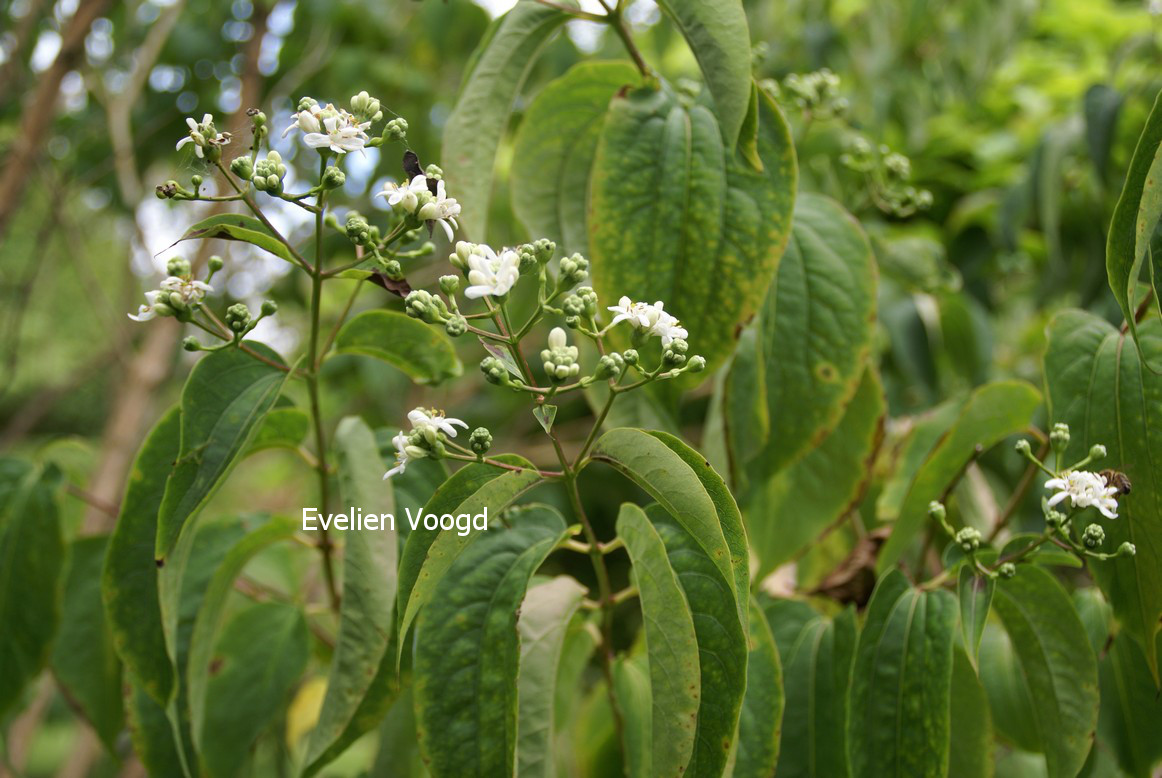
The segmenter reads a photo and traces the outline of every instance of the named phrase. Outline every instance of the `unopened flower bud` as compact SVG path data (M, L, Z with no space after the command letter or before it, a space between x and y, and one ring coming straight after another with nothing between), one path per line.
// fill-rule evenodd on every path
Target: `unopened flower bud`
M502 361L495 357L490 356L484 358L480 364L480 368L486 379L490 383L501 385L505 385L509 383L509 374L507 369Z
M240 156L232 160L230 164L230 169L235 175L244 180L249 180L253 177L254 171L254 164L251 156Z
M247 109L247 115L251 118L252 122L255 127L264 127L267 122L267 117L263 111L253 108Z
M687 372L698 373L703 371L706 366L706 361L704 357L700 355L694 355L689 358L686 367Z
M1054 528L1062 526L1066 518L1065 514L1062 513L1051 508L1046 510L1045 517L1046 523L1049 527Z
M430 179L439 180L443 180L443 171L437 164L429 164L425 169L424 174L426 178Z
M405 311L409 316L420 319L428 323L444 323L447 319L447 310L443 301L424 290L413 290L405 299Z
M1092 460L1099 460L1105 458L1107 454L1107 451L1105 446L1101 444L1094 444L1090 450L1089 455Z
M185 351L192 352L200 351L202 348L201 344L197 338L193 336L188 336L182 340L182 346Z
M452 337L458 337L466 333L468 325L467 321L462 315L453 315L446 320L445 325L445 330L448 335Z
M332 190L342 187L345 182L345 175L342 170L335 166L328 166L324 172L321 181L323 187L328 190Z
M450 297L454 296L458 292L460 284L460 280L457 276L451 275L440 276L438 283L442 292Z
M158 199L171 199L175 197L179 190L179 186L177 182L173 180L169 180L156 187L155 192Z
M1017 441L1015 445L1015 450L1023 456L1030 457L1032 456L1031 446L1027 439L1022 438Z
M1134 544L1127 541L1122 543L1119 547L1118 554L1122 556L1134 556L1136 553L1136 547Z
M221 256L214 255L209 258L207 265L209 273L212 274L219 272L224 266L224 262Z
M569 257L562 258L559 266L561 277L561 282L563 286L570 287L585 280L588 276L589 262L579 254L576 253Z
M235 333L242 332L249 324L251 320L251 314L247 306L242 303L236 303L227 308L225 314L225 320L228 327Z
M937 501L931 501L928 506L928 513L929 517L938 522L943 522L946 517L946 510L944 505Z
M685 352L688 350L688 345L684 339L675 339L664 349L662 357L663 364L669 367L681 366L686 360Z
M620 354L613 352L600 358L594 375L599 379L603 379L615 377L621 373L624 369L625 365L624 359Z
M625 363L625 364L633 366L638 364L639 360L639 352L635 349L628 349L621 353Z
M981 534L978 530L972 527L964 527L956 533L955 539L965 553L971 553L979 548L982 539Z
M556 326L548 336L548 348L541 351L542 365L551 382L559 382L578 375L581 367L576 362L579 352L577 347L568 345L566 331Z
M174 257L167 262L167 274L171 276L188 277L192 272L190 262L184 258Z
M533 242L532 246L537 261L542 264L546 263L551 259L555 252L557 247L554 242L545 238L541 238Z
M272 300L265 300L261 305L260 311L262 316L270 316L276 313L278 309L278 306L276 302Z
M1085 546L1090 549L1095 549L1099 547L1104 543L1105 537L1104 529L1100 525L1094 524L1090 524L1085 529L1082 535L1082 540Z
M526 244L521 246L517 249L519 261L518 272L522 275L526 275L539 267L534 248L531 244Z
M1011 562L1005 562L999 567L997 571L1001 578L1010 579L1016 575L1017 569L1015 565Z
M492 436L489 430L483 427L478 427L472 431L469 437L469 448L479 456L483 456L491 447L493 440Z
M382 135L384 140L393 141L405 141L409 123L401 117L397 117L387 122L384 128Z
M1070 439L1070 430L1068 425L1064 423L1058 423L1053 426L1049 436L1051 444L1054 450L1060 455L1067 449Z
M196 192L203 182L202 176L196 174L191 177L191 182Z
M381 265L385 274L390 278L394 280L401 280L403 276L402 266L397 259L382 259Z

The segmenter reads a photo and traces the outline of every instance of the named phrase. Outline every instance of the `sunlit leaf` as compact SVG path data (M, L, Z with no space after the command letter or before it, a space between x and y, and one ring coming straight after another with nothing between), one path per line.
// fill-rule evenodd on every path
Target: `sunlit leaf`
M362 313L349 320L338 333L335 342L336 352L374 357L391 364L421 384L434 384L461 375L463 368L449 339L434 327L395 311L375 310Z

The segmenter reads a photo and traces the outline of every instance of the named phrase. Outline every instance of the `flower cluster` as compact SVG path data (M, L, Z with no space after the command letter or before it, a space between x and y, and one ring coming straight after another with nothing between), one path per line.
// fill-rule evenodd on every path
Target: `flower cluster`
M327 149L338 154L358 151L362 152L370 140L367 131L371 125L371 120L360 121L362 118L329 103L322 107L314 98L305 97L300 100L294 122L284 130L283 137L295 130L300 130L304 133L303 140L306 145L318 149Z
M661 338L662 347L667 347L677 339L687 339L688 331L680 325L679 319L664 311L664 302L658 301L652 304L631 301L630 297L622 296L617 306L611 306L607 309L616 314L611 322L610 327L627 320L633 327L649 336L656 336Z
M411 432L406 434L402 431L393 438L392 443L396 450L396 465L386 472L383 478L388 479L395 475L404 473L409 462L424 458L442 456L445 452L445 444L448 438L455 438L457 434L456 426L467 429L468 425L460 419L446 417L443 412L432 409L417 408L408 413L408 420L412 427Z
M148 321L158 316L165 317L174 316L184 320L188 317L191 310L200 305L206 294L213 292L210 284L192 279L190 263L186 260L179 258L173 258L167 264L168 276L161 282L159 288L145 293L146 304L140 306L137 314L127 314L130 319L140 322Z
M1068 499L1073 509L1082 509L1093 506L1103 515L1111 520L1117 518L1118 503L1116 497L1119 492L1118 488L1109 484L1107 479L1103 474L1087 471L1064 471L1060 476L1046 482L1045 488L1057 491L1048 500L1048 506L1052 508Z
M401 184L388 181L376 196L384 196L391 207L418 222L439 224L450 242L453 238L453 230L460 228L457 219L461 212L461 207L455 198L448 198L444 181L433 176L420 174Z
M195 152L198 158L214 162L221 158L221 148L231 142L231 134L227 132L218 132L216 128L211 114L205 113L200 123L196 121L191 117L187 117L186 122L189 129L188 135L177 142L176 146L179 150L188 143L193 143L195 147Z
M812 117L823 119L844 116L849 108L849 101L839 94L840 78L829 69L825 68L818 71L803 74L792 73L787 76L780 87L777 82L769 81L763 85L783 102L790 102Z
M846 151L840 155L840 163L845 167L864 176L873 202L880 211L902 218L931 207L933 200L931 192L911 185L911 163L907 157L890 149L887 145L874 146L866 137L856 134L847 141Z

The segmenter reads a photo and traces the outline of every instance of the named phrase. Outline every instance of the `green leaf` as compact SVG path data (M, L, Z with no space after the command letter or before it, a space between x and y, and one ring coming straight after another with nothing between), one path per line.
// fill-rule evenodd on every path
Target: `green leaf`
M673 19L688 43L700 66L722 127L722 137L728 149L733 149L745 121L752 93L752 64L750 35L742 0L659 0L659 6Z
M871 466L882 440L886 409L882 386L876 373L869 369L839 424L817 447L763 483L754 484L743 509L752 548L759 561L757 579L798 555L860 502L871 476Z
M911 484L890 537L882 548L877 560L877 571L889 570L908 547L927 519L927 507L930 502L941 498L944 488L953 481L978 451L985 451L1005 438L1026 428L1041 399L1041 394L1029 384L1019 381L998 381L975 389L956 421L930 453Z
M1031 699L1036 702L1031 706L1032 720L1045 753L1050 778L1077 775L1090 749L1098 712L1097 666L1093 650L1084 638L1084 628L1068 595L1052 575L1039 566L1019 565L1016 577L998 582L993 605L1009 636Z
M1117 635L1099 664L1101 699L1099 730L1103 740L1111 745L1120 766L1133 777L1150 778L1162 758L1162 700L1156 692L1145 655L1137 643L1128 634Z
M691 349L707 358L709 371L723 363L733 349L738 329L754 315L765 296L788 239L797 180L797 168L788 128L779 110L765 94L760 97L760 130L758 148L765 169L759 173L739 154L727 151L715 116L704 106L683 104L668 90L639 89L613 99L598 145L590 191L589 229L592 277L602 300L616 300L625 295L635 300L662 301L689 331ZM627 334L627 324L613 332Z
M876 518L882 522L893 522L898 518L909 489L917 473L932 451L956 421L963 407L963 402L948 401L921 415L910 418L911 428L903 442L891 453L894 467L876 501Z
M64 544L55 496L61 480L61 473L53 466L41 470L19 460L0 458L0 622L5 636L0 643L0 716L4 715L19 699L24 686L37 676L49 658L50 645L61 614L61 591L64 568Z
M635 505L627 503L621 506L617 522L617 533L624 543L629 555L639 593L649 668L651 711L648 764L644 765L642 775L680 775L694 754L701 684L698 642L690 607L667 556L663 541L643 511Z
M111 754L116 752L116 740L124 721L122 698L122 667L113 646L112 638L101 602L101 570L109 537L100 535L79 538L70 544L68 572L65 581L60 627L53 643L51 663L54 674L71 700L79 709Z
M377 529L350 529L343 531L342 595L338 636L327 683L327 690L317 724L310 737L306 759L309 774L339 755L333 746L348 727L373 684L379 665L387 653L395 619L394 609L397 585L397 535L390 525ZM383 479L383 468L373 432L359 417L346 417L340 421L335 434L340 501L343 510L360 509L366 514L396 514L390 482Z
M1139 139L1125 177L1122 193L1115 207L1107 237L1106 264L1109 283L1136 343L1141 348L1142 344L1137 325L1135 291L1139 281L1142 263L1150 253L1150 244L1162 212L1162 186L1158 180L1162 170L1162 92L1156 99ZM1159 291L1159 280L1154 278L1155 292ZM1150 356L1142 351L1143 358L1150 364ZM1152 664L1154 675L1158 676L1156 664ZM1158 300L1159 308L1162 311L1162 300Z
M995 731L998 737L1015 747L1025 751L1037 752L1042 750L1041 740L1037 731L1033 709L1033 702L1010 638L995 619L987 623L983 634L978 664L979 676L988 698Z
M203 743L200 752L205 773L209 776L235 776L245 761L255 740L277 717L293 686L305 669L308 657L308 632L304 617L297 607L283 603L269 602L251 606L238 613L225 628L214 652L215 669L207 687Z
M518 628L520 633L521 653L518 679L517 774L523 778L550 777L555 775L553 740L557 727L555 705L561 664L570 623L579 608L586 589L571 577L559 576L529 588L520 609Z
M546 433L550 433L557 414L558 406L546 404L542 404L533 407L533 414Z
M736 600L730 580L726 578L690 533L659 505L651 505L647 514L664 543L671 567L684 593L694 625L698 646L701 684L694 751L683 774L690 776L720 776L736 746L735 738L747 684L748 636L746 625L728 616Z
M358 354L379 359L397 368L420 384L435 384L462 374L463 368L449 339L433 327L399 312L382 310L372 310L360 314L349 320L340 330L335 341L336 353Z
M668 433L620 427L605 433L594 446L590 455L591 459L609 464L639 485L664 507L695 539L731 587L735 598L739 624L745 624L747 617L746 594L749 590L748 556L745 533L737 506L721 478L699 454Z
M613 689L624 723L624 748L626 765L625 774L630 778L649 778L652 761L652 698L648 658L644 653L633 656L623 656L615 659L613 667Z
M160 563L167 559L186 523L207 503L223 482L267 412L273 407L289 374L261 361L237 348L209 353L194 367L182 391L180 449L166 485L158 516L158 529L155 553ZM269 359L281 362L277 354L261 344L251 341L251 348Z
M821 616L804 603L787 600L767 600L762 606L775 638L784 672L785 710L789 712L784 718L776 774L782 776L807 776L811 778L846 778L850 773L847 750L847 727L848 693L857 639L857 628L854 610L844 610L832 620Z
M293 538L300 525L288 517L274 517L233 544L212 570L212 577L200 592L190 592L190 596L197 596L196 616L188 642L189 649L186 671L189 704L193 741L199 751L204 750L207 733L205 728L208 689L213 672L212 667L213 653L226 616L225 608L235 581L249 561L261 551L275 543ZM217 562L217 554L213 554L212 562Z
M275 237L257 218L247 215L230 213L211 216L191 226L175 243L188 240L217 238L245 242L255 246L294 265L299 264L285 244Z
M1087 89L1084 96L1084 114L1086 125L1086 139L1090 157L1095 167L1099 182L1105 182L1107 178L1111 153L1116 135L1116 126L1123 100L1119 92L1107 84L1097 83Z
M742 395L730 405L765 404L771 432L747 469L751 479L760 481L783 468L819 444L839 424L864 375L875 327L877 275L871 248L859 223L837 202L818 195L802 194L796 199L791 238L760 313L757 342L765 375L760 386L745 380L731 380L729 389ZM746 423L746 418L728 417L728 425L737 429ZM741 467L745 452L735 451Z
M173 678L171 661L167 655L158 602L158 571L155 554L159 510L172 464L178 457L180 442L180 409L175 406L161 418L147 436L134 462L123 497L117 522L109 541L102 577L102 595L116 651L139 687L161 706L168 699Z
M734 778L768 778L775 773L779 749L780 732L784 711L783 674L777 647L766 618L756 601L752 597L749 614L749 651L747 665L746 690L739 722L738 746L733 773Z
M597 142L610 101L621 87L641 80L632 64L618 61L579 62L543 89L526 110L515 138L511 178L515 183L511 194L513 209L532 237L556 241L561 257L577 252L588 255L587 222L588 188Z
M953 639L956 619L956 601L949 592L938 590L925 592L914 589L900 571L892 570L879 581L868 606L867 619L860 636L853 675L849 721L849 745L852 773L856 778L863 776L943 776L947 769L950 732L950 711Z
M249 445L247 455L271 448L280 448L297 449L308 433L310 426L310 417L303 410L293 407L275 407L267 413Z
M974 671L978 669L978 659L981 640L990 609L995 589L995 580L978 574L967 564L960 568L958 580L958 597L960 608L960 619L961 635L966 656Z
M1104 521L1091 511L1106 531L1106 550L1116 550L1123 541L1136 544L1137 555L1091 564L1090 569L1124 628L1139 641L1158 686L1158 655L1155 645L1162 608L1162 545L1155 540L1162 536L1162 475L1157 464L1162 461L1162 377L1147 370L1135 349L1127 348L1126 336L1103 320L1081 311L1067 311L1052 319L1048 329L1048 346L1044 363L1050 420L1070 424L1071 440L1064 461L1073 462L1083 458L1094 443L1106 446L1107 456L1098 465L1125 472L1132 485L1132 493L1120 497L1117 521ZM1141 346L1147 360L1162 358L1162 324L1152 318L1140 330Z
M520 652L516 616L531 576L566 533L565 522L553 508L537 505L509 512L511 529L496 527L476 533L468 547L453 562L418 621L413 675L419 739L433 775L513 775L517 734L517 678Z
M950 745L948 755L948 778L990 778L993 773L993 735L988 699L968 655L958 646L954 646L950 701Z
M419 513L420 524L410 531L400 559L398 583L399 644L398 653L402 656L410 626L458 555L472 539L473 533L459 535L455 529L445 531L423 527L422 517L432 513L436 516L469 514L474 515L486 510L491 512L490 520L498 515L516 499L540 483L542 479L530 462L514 455L502 455L492 458L499 462L526 468L520 471L501 470L491 465L472 463L459 470L441 486Z
M128 728L134 752L150 776L169 777L182 775L179 765L181 761L174 740L173 733L164 708L139 684L131 672L127 671L128 686L125 705Z
M497 22L478 50L475 63L465 81L444 129L442 163L450 190L464 208L460 222L466 239L485 241L494 170L501 138L508 124L512 107L539 52L552 35L569 17L563 12L531 0L519 0L516 5Z

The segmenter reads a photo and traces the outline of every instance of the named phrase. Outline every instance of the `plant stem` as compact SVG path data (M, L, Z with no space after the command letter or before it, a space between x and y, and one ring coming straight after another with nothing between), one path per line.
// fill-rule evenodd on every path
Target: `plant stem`
M606 7L608 14L603 20L612 26L616 33L622 41L642 76L648 77L652 74L648 65L647 65L633 40L629 30L625 23L620 4L615 8Z
M315 265L312 269L311 323L309 340L307 381L310 409L316 440L317 471L319 479L320 510L326 512L329 500L329 476L327 462L327 447L319 397L319 342L323 277L323 228L325 192L320 192L318 200L315 229ZM322 556L325 580L332 609L338 613L340 602L335 578L332 554L333 548L328 531L325 527L320 534L318 547ZM325 172L326 158L322 157L320 176Z

